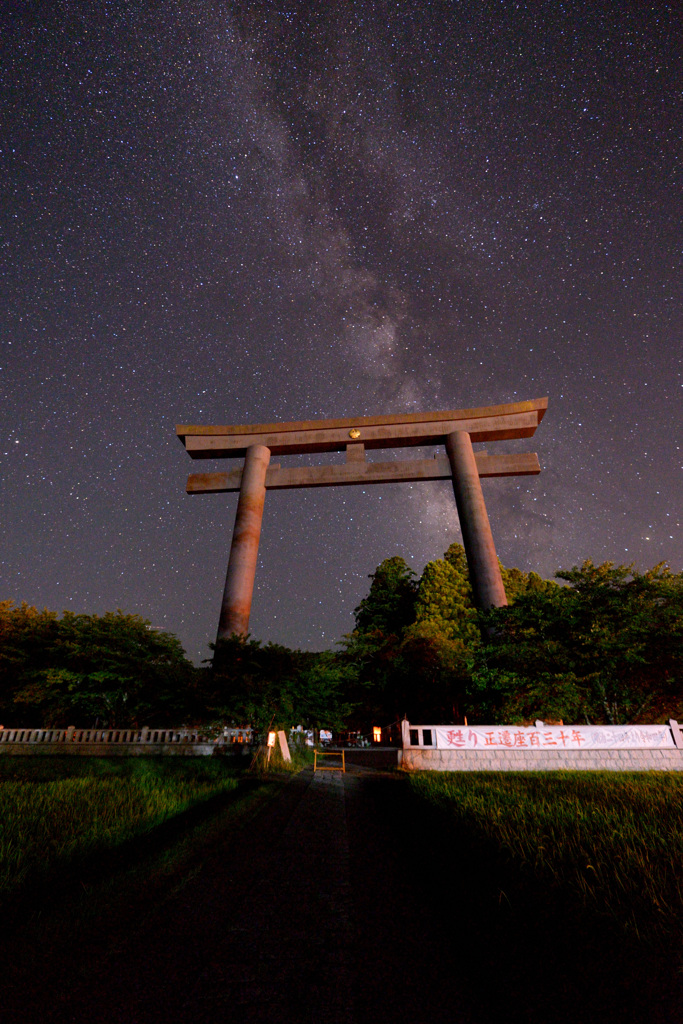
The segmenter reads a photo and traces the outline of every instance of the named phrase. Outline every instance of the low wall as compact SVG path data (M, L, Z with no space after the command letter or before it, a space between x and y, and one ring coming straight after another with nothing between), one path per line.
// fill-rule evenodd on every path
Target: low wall
M79 729L71 727L65 729L22 729L0 728L0 756L206 756L217 755L240 756L254 753L251 746L255 738L250 729L227 729L217 738L211 738L187 729L157 729L146 727L141 729L125 730Z
M677 721L672 719L667 724L607 726L551 725L538 720L534 727L506 726L466 726L414 725L405 720L401 724L403 747L399 755L399 764L403 769L413 771L551 771L556 770L683 771L683 735Z
M399 751L399 766L410 771L542 771L565 770L657 771L683 771L683 749L560 750L449 750L418 748L409 748Z
M12 743L0 744L0 756L108 756L209 756L219 752L218 745L213 743L188 743L184 744L172 743L91 743L56 743L46 744L24 743ZM226 749L232 754L232 748L220 748Z

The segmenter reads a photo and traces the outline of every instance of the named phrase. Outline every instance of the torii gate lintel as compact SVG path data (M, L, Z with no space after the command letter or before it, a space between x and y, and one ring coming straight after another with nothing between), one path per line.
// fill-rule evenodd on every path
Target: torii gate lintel
M540 467L536 453L493 455L473 451L472 441L491 441L532 436L547 409L547 398L477 409L293 423L229 426L177 426L177 434L194 459L244 457L244 465L225 473L190 474L186 488L190 494L240 491L217 636L247 635L266 490L446 479L452 480L475 602L480 607L503 606L507 603L480 481L481 476L538 475ZM445 444L446 457L437 455L432 459L368 463L365 450ZM282 455L345 450L347 460L341 465L283 467L270 463L271 454Z

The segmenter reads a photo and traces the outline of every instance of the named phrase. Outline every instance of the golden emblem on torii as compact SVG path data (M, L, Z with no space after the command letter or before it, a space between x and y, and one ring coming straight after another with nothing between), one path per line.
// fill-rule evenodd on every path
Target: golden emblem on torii
M547 409L547 397L518 403L450 411L269 424L226 426L178 425L176 432L192 459L240 458L244 464L226 472L192 473L187 480L188 494L240 491L217 638L247 634L266 490L452 479L465 550L476 604L482 608L507 604L479 478L539 474L540 466L536 453L490 455L473 451L472 443L532 437ZM446 453L426 460L366 461L366 451L443 444ZM284 467L270 463L271 454L281 456L346 451L346 464Z

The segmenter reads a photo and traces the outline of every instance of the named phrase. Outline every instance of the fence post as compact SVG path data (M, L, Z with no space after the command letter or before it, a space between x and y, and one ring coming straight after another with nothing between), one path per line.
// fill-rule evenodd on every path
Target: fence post
M669 722L675 746L678 748L683 748L683 736L681 735L681 731L677 721L670 718Z

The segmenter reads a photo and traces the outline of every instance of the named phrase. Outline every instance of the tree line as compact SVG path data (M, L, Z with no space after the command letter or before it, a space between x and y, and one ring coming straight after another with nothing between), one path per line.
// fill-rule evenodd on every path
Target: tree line
M535 573L500 567L509 606L484 612L474 607L463 546L453 543L441 558L428 563L419 579L399 555L384 560L371 575L369 591L355 610L355 628L331 651L307 652L236 636L213 646L212 659L199 669L189 662L176 636L152 628L146 620L120 611L99 616L57 613L0 601L0 714L4 725L125 727L129 726L228 723L266 728L270 725L367 729L370 724L387 725L402 718L431 723L531 722L537 718L576 723L654 722L683 716L683 573L673 574L663 563L642 574L630 566L586 562L547 581Z
M683 573L674 574L662 563L642 574L630 566L584 561L581 566L555 573L555 580L543 580L538 574L500 566L509 606L482 612L474 607L464 549L454 543L440 560L428 563L419 581L401 558L387 559L373 574L370 592L356 610L356 630L343 641L343 654L357 665L359 680L367 680L372 693L383 698L376 712L428 722L504 722L512 724L550 719L567 723L615 724L663 720L683 714Z
M60 618L55 612L6 601L0 603L0 720L5 726L15 724L37 727L84 726L124 726L154 722L177 724L190 710L196 689L196 672L175 636L153 628L144 618L119 611L100 616L65 612Z

